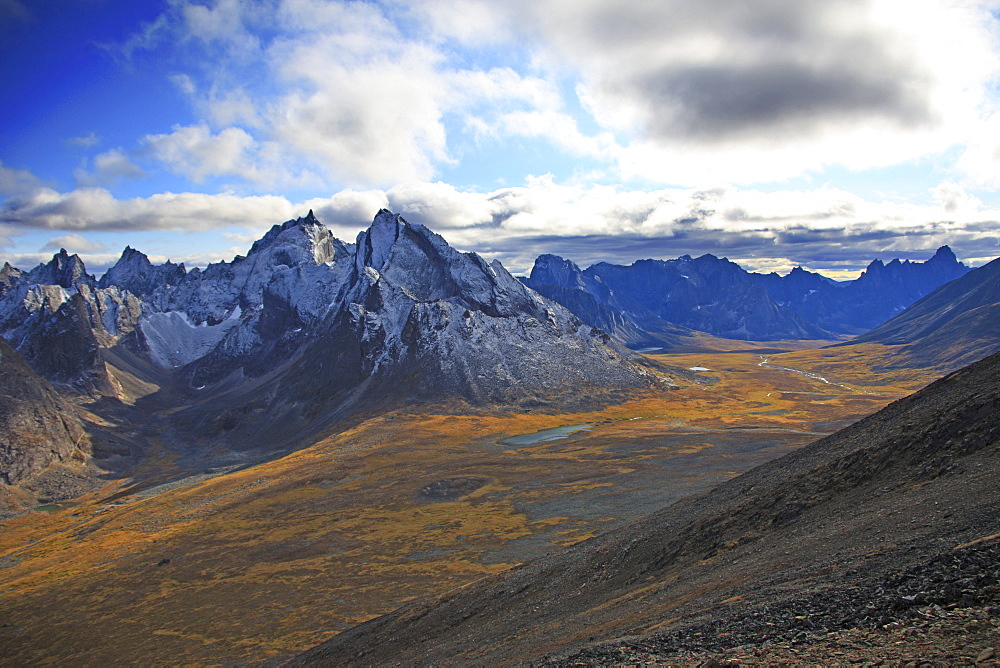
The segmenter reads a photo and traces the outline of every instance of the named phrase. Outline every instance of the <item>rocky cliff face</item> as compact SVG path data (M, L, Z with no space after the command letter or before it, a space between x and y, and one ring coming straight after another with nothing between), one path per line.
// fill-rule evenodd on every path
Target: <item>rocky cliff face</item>
M35 374L16 351L5 341L0 338L0 482L9 486L21 483L54 462L83 457L89 450L89 441L81 424L71 407L47 381Z
M59 283L49 284L31 282L39 274L34 271L21 276L0 299L0 334L16 348L36 372L55 382L77 384L84 388L107 390L106 380L93 373L100 367L99 350L118 344L136 329L141 310L141 303L134 295L117 287L97 288L94 280L86 274L76 282L65 286ZM59 278L44 274L42 278Z

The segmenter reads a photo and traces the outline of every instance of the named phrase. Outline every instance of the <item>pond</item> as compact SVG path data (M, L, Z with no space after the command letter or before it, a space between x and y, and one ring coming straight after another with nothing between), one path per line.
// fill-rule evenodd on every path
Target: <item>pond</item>
M532 433L515 436L505 439L499 442L500 445L510 445L514 446L529 445L567 438L568 435L580 431L588 431L594 427L589 424L580 424L547 429Z

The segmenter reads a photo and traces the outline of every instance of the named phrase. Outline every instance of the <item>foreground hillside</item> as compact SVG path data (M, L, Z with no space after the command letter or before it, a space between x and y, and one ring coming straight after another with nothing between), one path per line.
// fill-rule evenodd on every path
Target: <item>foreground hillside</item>
M863 632L913 620L966 620L977 643L995 642L999 598L997 549L1000 522L1000 355L995 355L936 382L841 431L725 483L708 493L685 499L641 521L470 586L413 604L347 631L299 657L295 664L486 664L536 662L692 662L731 649L765 659L769 645L819 647L833 635L859 629L848 637L869 643L889 658L932 656L935 647L882 646L882 635ZM948 650L957 662L973 663L984 646Z

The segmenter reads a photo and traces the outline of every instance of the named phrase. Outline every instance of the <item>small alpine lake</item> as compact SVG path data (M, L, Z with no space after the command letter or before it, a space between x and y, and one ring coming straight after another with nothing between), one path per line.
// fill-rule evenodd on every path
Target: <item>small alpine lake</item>
M570 434L581 431L588 431L594 427L590 424L579 424L547 429L532 433L515 436L499 441L499 445L515 446L532 445L542 442L545 442L567 438Z

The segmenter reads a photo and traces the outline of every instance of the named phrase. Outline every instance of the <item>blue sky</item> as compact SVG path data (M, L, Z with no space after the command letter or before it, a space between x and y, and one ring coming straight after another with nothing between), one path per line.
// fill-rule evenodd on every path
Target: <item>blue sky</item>
M272 225L312 210L348 242L384 206L429 226L458 247L502 260L514 273L527 272L535 255L552 251L584 265L711 252L757 270L785 272L797 264L835 276L854 276L872 257L925 259L944 243L975 265L1000 255L1000 20L1000 2L965 0L641 0L557 0L370 2L310 0L0 0L0 81L7 101L0 108L0 260L28 269L62 247L80 254L95 273L112 264L126 245L192 266L234 257Z

